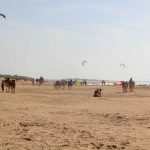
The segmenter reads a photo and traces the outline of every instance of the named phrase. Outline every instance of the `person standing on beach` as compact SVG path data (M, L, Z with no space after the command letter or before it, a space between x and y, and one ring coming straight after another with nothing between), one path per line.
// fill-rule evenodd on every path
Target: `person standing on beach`
M1 86L2 92L4 92L4 81L2 81Z
M34 87L34 80L32 80L32 84Z

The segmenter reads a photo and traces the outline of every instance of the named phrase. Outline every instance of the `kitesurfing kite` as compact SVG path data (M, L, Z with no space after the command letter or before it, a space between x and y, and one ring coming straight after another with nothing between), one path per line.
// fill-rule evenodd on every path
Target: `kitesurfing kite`
M125 64L123 63L119 65L121 66L119 67L121 67L125 68Z
M0 17L1 16L6 19L6 16L4 14L0 13Z
M82 66L86 65L84 64L88 62L84 60L83 62L82 60Z

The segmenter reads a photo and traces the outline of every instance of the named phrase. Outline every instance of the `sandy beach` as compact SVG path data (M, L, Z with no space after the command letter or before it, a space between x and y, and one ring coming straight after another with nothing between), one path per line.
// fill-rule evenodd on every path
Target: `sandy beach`
M0 93L0 150L114 150L149 150L150 148L150 87L135 86L135 92L129 93L122 93L122 90L120 86L101 86L102 90L102 98L94 98L92 95L97 86L74 86L72 90L64 89L66 90L54 90L53 86L47 85L43 85L42 87L36 86L33 87L31 84L17 84L16 90L16 94L6 93Z

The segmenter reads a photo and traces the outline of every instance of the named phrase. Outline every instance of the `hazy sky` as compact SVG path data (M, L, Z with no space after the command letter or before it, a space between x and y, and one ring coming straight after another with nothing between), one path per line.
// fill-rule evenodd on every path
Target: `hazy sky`
M43 76L50 79L63 78L70 78L78 77L83 78L106 79L124 80L128 79L132 76L135 80L150 80L150 41L150 0L68 0L4 0L0 2L0 12L6 14L7 18L6 20L0 17L0 73L2 74L23 75L35 77ZM83 67L81 63L84 59L88 62ZM120 67L121 62L125 64L127 68Z

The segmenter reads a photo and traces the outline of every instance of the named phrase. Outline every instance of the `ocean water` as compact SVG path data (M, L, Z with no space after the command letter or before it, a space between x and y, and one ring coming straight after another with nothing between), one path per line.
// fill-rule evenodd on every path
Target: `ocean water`
M135 81L135 85L148 86L150 86L150 81ZM101 81L87 81L87 85L102 85ZM108 82L106 81L105 85L114 85L115 82L119 84L120 81L116 81L112 82L114 81Z
M135 84L138 85L143 85L150 86L150 81L135 81Z

